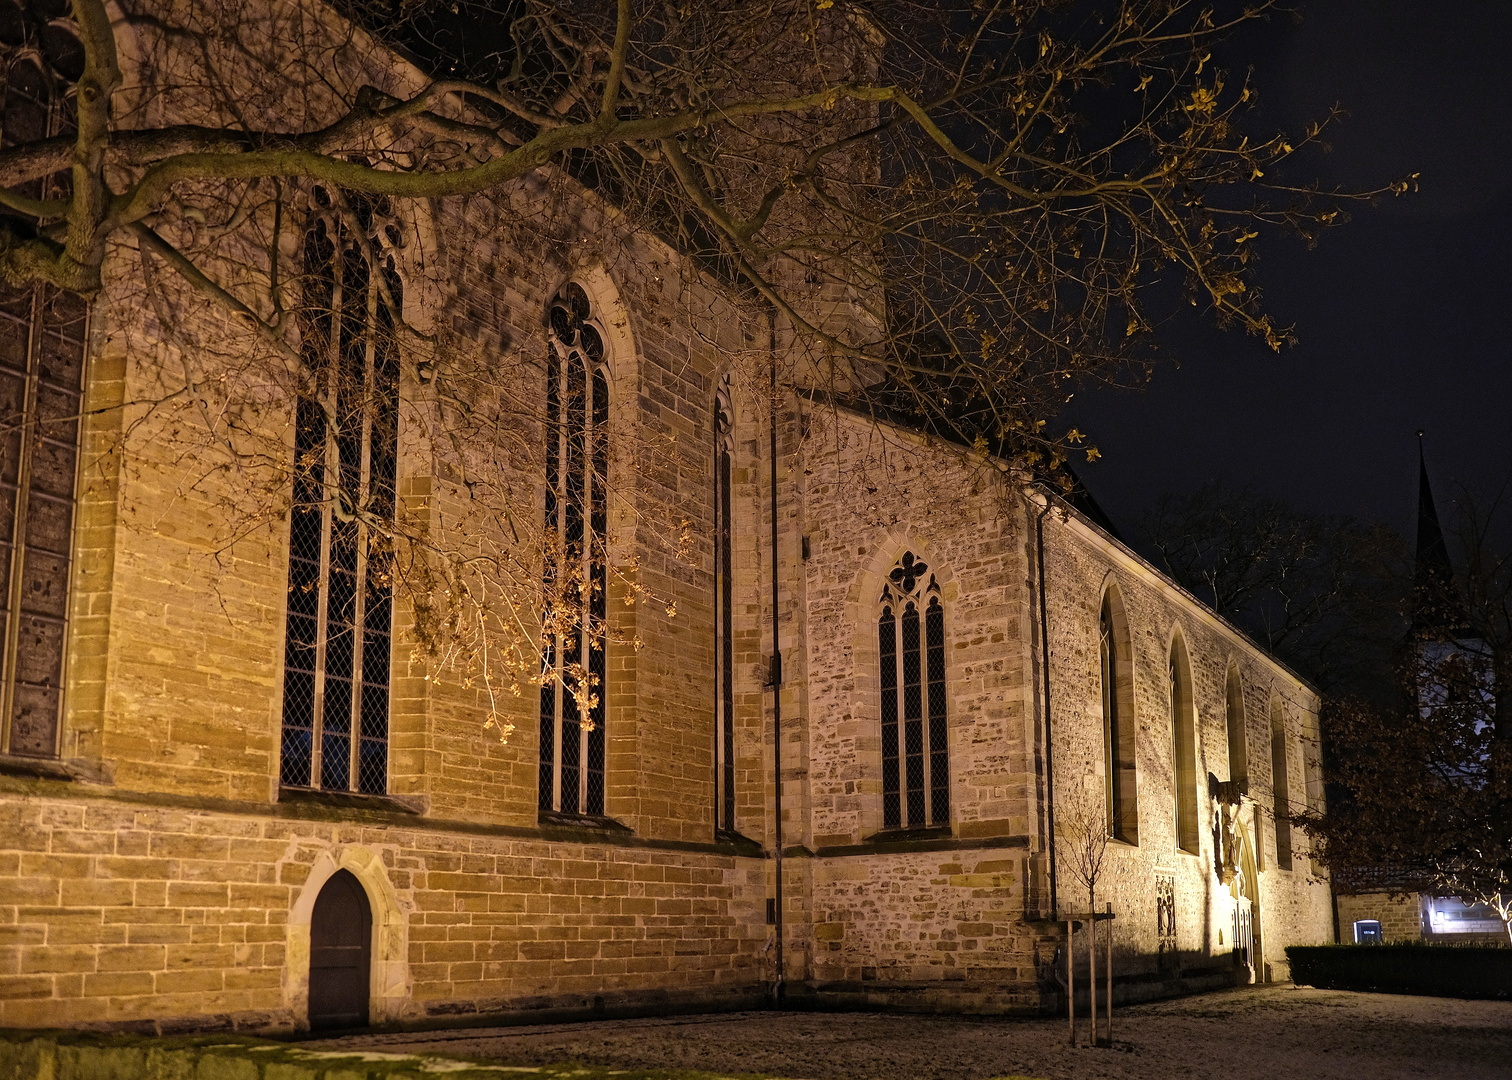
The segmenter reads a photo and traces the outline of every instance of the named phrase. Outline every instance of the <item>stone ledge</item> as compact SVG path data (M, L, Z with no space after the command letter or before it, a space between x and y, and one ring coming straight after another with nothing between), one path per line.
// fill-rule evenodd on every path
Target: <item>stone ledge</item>
M346 791L337 791L286 786L280 786L278 800L280 804L304 804L335 809L356 809L383 812L395 812L422 815L428 810L429 800L423 796L418 797L389 794L370 794Z
M860 844L820 847L812 854L818 858L847 857L870 855L1003 848L1028 848L1032 845L1029 837L1016 835L985 837L958 838L931 831L932 835L913 835L897 832L876 834Z
M80 758L68 759L35 757L11 754L0 754L0 775L68 782L79 782L106 785L113 783L112 770L103 762Z
M322 799L267 802L137 791L72 782L30 772L23 775L8 775L0 770L0 802L8 794L26 799L51 798L63 801L96 800L132 807L168 808L209 814L378 826L549 843L567 843L744 858L768 858L758 846L724 841L702 842L637 836L622 826L617 829L546 825L532 827L432 818L419 811L389 802L393 797L354 797L338 806Z
M562 830L573 830L595 834L604 833L633 834L633 829L608 815L572 814L549 811L538 811L538 823L543 829Z

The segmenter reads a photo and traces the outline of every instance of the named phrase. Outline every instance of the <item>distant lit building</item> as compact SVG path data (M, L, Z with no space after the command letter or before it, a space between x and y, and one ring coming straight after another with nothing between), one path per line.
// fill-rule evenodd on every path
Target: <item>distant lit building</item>
M1490 655L1486 642L1471 624L1455 589L1453 571L1420 445L1420 482L1413 592L1413 622L1406 645L1415 661L1415 700L1424 717L1451 704L1455 694L1475 694L1492 705ZM1450 896L1435 896L1411 890L1393 868L1383 867L1348 882L1335 878L1333 884L1338 921L1338 940L1343 943L1374 944L1405 940L1465 940L1479 934L1498 944L1506 941L1505 927L1493 906ZM1447 682L1437 675L1454 660L1467 665L1470 681Z

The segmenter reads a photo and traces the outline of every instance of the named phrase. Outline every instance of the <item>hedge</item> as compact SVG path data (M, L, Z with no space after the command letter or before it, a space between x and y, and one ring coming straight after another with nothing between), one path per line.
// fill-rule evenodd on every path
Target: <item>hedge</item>
M1454 946L1417 943L1412 944L1289 946L1285 949L1293 983L1323 988L1463 998L1512 999L1512 949L1488 946Z

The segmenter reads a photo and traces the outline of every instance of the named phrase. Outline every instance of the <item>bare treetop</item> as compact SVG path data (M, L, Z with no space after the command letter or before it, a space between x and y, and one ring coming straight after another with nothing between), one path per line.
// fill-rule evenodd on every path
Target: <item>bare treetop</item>
M915 3L910 0L702 0L698 4L535 0L355 0L345 8L358 30L325 8L242 16L214 5L131 2L115 27L102 0L77 0L45 22L54 54L69 43L76 131L7 140L0 152L0 274L15 284L42 280L86 295L99 289L109 241L127 235L160 243L194 191L217 191L219 227L234 230L274 198L268 180L315 182L376 196L427 200L496 190L543 170L571 174L694 257L738 297L772 308L806 359L789 373L793 383L967 440L1057 462L1082 436L1045 430L1075 380L1139 377L1151 362L1148 290L1163 278L1183 278L1190 301L1280 347L1289 335L1265 314L1252 280L1252 251L1270 226L1311 234L1343 219L1342 201L1369 196L1272 182L1321 126L1291 135L1249 129L1250 83L1215 66L1212 50L1228 33L1273 9L1174 2ZM349 58L371 34L418 60L382 79ZM123 78L122 55L153 69L159 102ZM219 284L187 255L175 267L207 295ZM216 303L256 322L256 297L219 295ZM37 180L62 172L68 180L50 193L33 190ZM317 49L304 23L328 31Z

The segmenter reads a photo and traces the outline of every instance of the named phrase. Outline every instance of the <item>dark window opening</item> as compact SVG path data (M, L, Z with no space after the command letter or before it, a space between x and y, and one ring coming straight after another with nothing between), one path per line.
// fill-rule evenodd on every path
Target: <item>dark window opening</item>
M540 708L538 807L542 813L592 817L605 816L607 666L606 662L609 393L604 341L585 291L576 283L565 286L550 306L551 346L547 362L547 425L545 511L545 610Z
M1199 830L1197 807L1195 742L1195 717L1190 670L1184 646L1179 636L1173 644L1169 662L1169 695L1173 758L1172 763L1174 816L1176 845L1180 850L1194 854L1198 852Z
M733 418L729 384L726 379L716 393L714 422L715 438L715 607L716 667L716 829L729 832L736 832L733 603L733 505L732 496Z
M1138 844L1138 822L1136 752L1136 728L1132 721L1132 677L1129 670L1132 654L1122 607L1117 591L1111 587L1104 594L1099 623L1099 649L1104 735L1104 788L1108 835L1129 844Z
M938 583L926 564L908 552L892 570L879 602L883 605L878 621L883 769L883 828L890 829L948 827L950 814L944 612Z
M1272 708L1272 765L1273 811L1275 823L1276 862L1279 869L1293 870L1291 812L1288 757L1285 718L1279 703L1274 701Z
M0 752L45 759L60 754L62 697L88 305L78 297L41 284L17 288L0 282L0 574ZM0 147L12 147L75 131L74 94L82 52L71 20L43 18L34 8L7 3L0 15L0 56L4 98L0 113ZM70 189L67 171L16 186L16 193L38 199L67 198Z
M388 787L393 570L392 535L383 527L395 517L399 364L395 331L403 291L393 255L386 251L391 223L386 202L317 191L311 205L317 214L305 237L301 341L308 382L297 403L289 572L280 779L287 786L383 794Z

